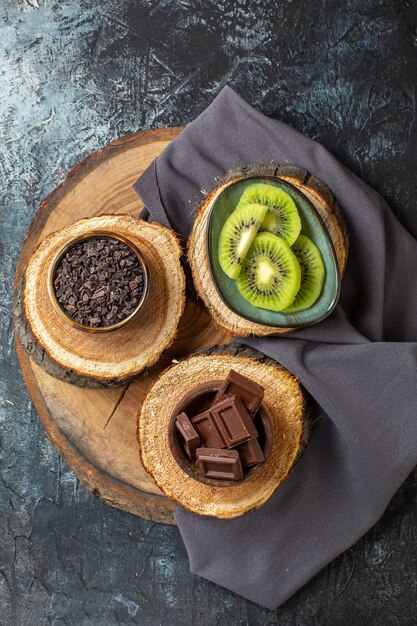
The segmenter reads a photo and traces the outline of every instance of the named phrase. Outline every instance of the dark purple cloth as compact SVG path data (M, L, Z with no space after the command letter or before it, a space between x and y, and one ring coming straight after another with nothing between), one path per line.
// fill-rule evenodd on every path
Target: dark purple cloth
M417 243L399 223L383 199L376 192L337 161L324 147L279 121L271 120L252 108L227 86L207 109L159 156L134 186L154 219L175 229L186 240L192 228L195 206L202 198L200 190L212 188L216 176L222 176L229 168L271 160L298 165L327 182L343 209L350 238L350 253L339 304L330 317L317 325L286 335L241 340L279 361L297 376L319 405L319 415L303 457L269 502L257 511L231 521L199 517L177 507L176 518L189 555L192 571L268 608L276 608L333 559L359 539L381 516L393 495L417 462Z

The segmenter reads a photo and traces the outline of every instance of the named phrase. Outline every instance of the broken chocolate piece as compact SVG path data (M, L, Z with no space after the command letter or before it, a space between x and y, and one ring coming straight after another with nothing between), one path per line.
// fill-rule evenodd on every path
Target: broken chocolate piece
M212 411L208 410L203 413L196 416L191 421L201 440L202 444L208 448L226 448L226 442L223 438L216 423L215 423Z
M238 451L241 462L244 467L250 467L264 461L265 457L259 444L257 439L252 439L236 447L237 452Z
M229 374L221 386L214 400L213 405L214 405L228 397L236 395L240 397L249 413L253 416L259 407L264 396L264 389L260 385L246 377L233 370L230 370Z
M198 466L207 478L213 478L227 480L241 480L243 477L243 471L241 462L237 451L211 448L199 448L196 450Z
M71 319L84 326L95 327L106 327L114 325L133 313L143 296L145 275L143 266L137 254L126 243L110 236L94 236L76 243L67 250L57 264L53 280L56 297L59 305ZM121 255L126 262L126 269L119 269Z
M194 428L192 424L187 415L184 412L177 416L175 423L176 428L182 440L183 448L189 458L192 459L195 457L195 452L201 445L200 437Z
M212 420L225 445L220 447L231 448L250 439L258 437L258 433L248 412L242 400L237 396L231 396L213 406L209 411L212 416Z

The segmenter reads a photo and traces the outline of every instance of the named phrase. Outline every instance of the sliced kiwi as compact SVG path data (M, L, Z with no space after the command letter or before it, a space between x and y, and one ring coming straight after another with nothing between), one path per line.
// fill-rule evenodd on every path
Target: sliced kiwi
M257 234L243 263L241 271L237 279L237 286L239 291L244 298L256 307L280 312L291 304L300 288L301 272L299 264L295 255L288 244L281 238L271 233L264 232Z
M284 312L287 313L295 313L310 308L320 296L325 278L325 268L321 254L318 248L310 238L301 233L291 248L298 260L301 270L301 284L300 289L293 302Z
M301 223L297 208L295 203L289 194L283 190L271 184L263 183L255 183L246 187L241 196L237 206L245 205L249 203L258 203L267 205L268 211L259 230L264 231L268 231L283 238L290 246L294 243L301 231Z
M220 265L224 272L231 278L236 279L241 271L242 263L256 235L267 212L267 207L261 204L251 203L252 204L242 205L234 210L226 221L221 231L219 239L218 256Z

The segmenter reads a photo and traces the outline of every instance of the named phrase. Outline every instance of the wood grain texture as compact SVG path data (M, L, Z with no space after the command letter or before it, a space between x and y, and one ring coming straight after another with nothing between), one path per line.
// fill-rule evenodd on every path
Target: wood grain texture
M196 514L226 519L235 518L263 505L285 479L304 448L308 437L307 404L299 382L295 377L274 361L254 350L245 347L227 346L224 350L210 349L189 357L165 371L149 390L138 415L138 435L141 459L145 469L169 497ZM243 374L263 387L265 391L263 402L267 408L272 427L270 456L250 478L228 486L222 485L204 484L192 478L179 467L172 453L168 436L169 425L176 406L184 395L199 384L225 379L231 369Z
M331 191L323 181L312 176L305 170L293 165L270 163L266 164L253 164L243 167L239 167L228 172L207 195L199 207L188 244L188 259L191 267L194 284L198 293L206 305L216 324L223 332L232 337L244 337L249 335L266 336L274 334L284 334L296 330L295 328L279 328L260 324L246 319L228 307L220 296L213 278L207 251L207 233L210 214L214 202L227 186L249 176L276 176L290 182L303 192L313 204L325 223L335 251L341 277L343 277L347 261L348 247L347 231L342 212Z
M58 380L47 373L42 365L43 355L39 358L41 365L36 364L17 341L17 351L26 384L48 434L55 447L87 488L107 503L152 520L164 523L173 523L173 504L159 490L144 470L140 462L136 436L136 415L144 396L159 374L170 362L205 346L224 342L224 337L214 326L209 315L194 302L188 301L177 330L175 342L152 367L156 357L151 355L147 375L118 389L88 389L69 384L67 375ZM163 129L143 133L115 142L99 153L91 155L82 165L76 166L61 186L44 201L27 234L16 271L15 286L18 301L25 264L37 246L37 255L49 247L49 241L62 243L62 231L54 235L56 229L99 213L102 206L115 212L115 216L96 218L100 226L119 223L118 214L130 213L134 217L143 208L132 188L135 179L181 129ZM125 234L138 232L139 247L149 246L155 227L128 216L123 219ZM155 240L159 253L149 247L147 260L150 264L150 271L155 275L161 249L167 245L165 229L159 226L158 235ZM148 330L148 347L153 349L158 342L165 341L163 331L166 310L163 306L161 321ZM181 300L184 287L182 270L172 295L174 312L182 310ZM72 360L71 342L77 340L62 327L57 332L68 341L63 345ZM170 270L178 261L179 245L168 235L173 246ZM59 362L64 371L73 371L72 365L60 353ZM137 351L132 343L134 336L126 336L134 359ZM86 354L102 349L101 337L98 346L89 345ZM27 349L31 339L19 329L17 335L23 337ZM28 300L30 320L36 308L34 303ZM118 363L117 346L112 346L110 353ZM91 372L78 369L77 375L86 377ZM46 354L56 363L57 355L47 350ZM87 343L96 338L82 334ZM158 319L157 311L153 309L152 320ZM133 326L129 333L137 333L138 329ZM21 320L16 304L18 326Z
M325 145L340 161L382 193L405 226L417 237L416 185L417 155L417 117L415 77L417 72L417 8L414 2L330 2L254 0L244 5L234 0L193 4L187 1L156 3L150 0L1 0L0 49L2 80L0 95L0 175L2 195L0 265L2 343L0 349L0 506L0 621L6 626L65 626L176 625L302 626L409 626L417 623L417 593L415 579L417 556L417 472L412 473L379 523L349 550L334 561L277 611L268 611L192 574L181 537L176 526L155 524L106 505L86 492L49 442L22 379L13 344L13 327L9 320L14 272L26 231L41 202L66 177L73 165L116 138L146 128L189 124L227 83L261 112L283 121Z
M30 258L24 275L22 315L27 322L29 332L18 335L22 345L44 370L53 375L60 369L62 374L60 378L81 386L119 386L125 382L133 379L157 361L160 355L174 340L185 303L185 276L181 264L181 248L178 238L168 229L158 224L149 224L130 215L102 215L97 217L80 219L67 227L56 231L41 241ZM144 258L149 276L150 289L143 307L133 320L119 329L104 333L87 332L76 328L61 316L52 305L48 284L51 265L66 243L73 238L101 232L110 232L128 239L140 250ZM37 361L38 350L34 351L32 341L26 341L31 336L49 358L45 361L43 354ZM25 328L24 320L19 320L15 329L20 330ZM98 176L97 185L101 189L104 180ZM50 361L55 365L51 370Z

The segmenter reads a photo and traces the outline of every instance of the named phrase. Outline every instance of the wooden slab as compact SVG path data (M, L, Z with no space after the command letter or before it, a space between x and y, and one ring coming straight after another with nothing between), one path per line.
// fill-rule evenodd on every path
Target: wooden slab
M191 267L194 284L198 294L206 305L218 327L228 334L238 337L245 337L249 335L265 336L293 332L296 328L268 326L247 319L234 311L224 303L215 283L210 267L210 263L207 251L207 235L210 215L214 202L227 186L250 177L272 177L281 178L299 189L311 202L323 220L333 245L341 277L343 277L348 253L348 235L342 212L331 190L324 182L297 166L271 162L250 165L230 170L207 195L198 208L192 232L188 242L188 260Z
M138 435L141 458L145 467L165 493L195 514L231 520L265 504L288 475L307 443L310 431L310 405L307 400L298 379L272 359L257 351L246 346L231 345L211 348L189 357L165 371L151 388L144 401L138 421ZM263 425L265 461L245 473L244 479L236 481L209 479L201 475L195 466L182 457L180 461L182 471L178 471L178 441L174 424L179 404L189 391L203 384L212 384L211 389L219 389L219 382L226 378L231 369L261 385L264 391L260 412L268 416L267 426ZM193 415L194 399L186 413L189 417ZM198 400L198 414L204 398Z
M31 256L24 274L22 297L16 292L14 312L16 334L22 346L34 361L55 378L79 385L97 388L106 387L118 387L136 378L157 362L162 352L170 346L175 338L186 300L184 272L181 263L182 249L179 239L172 230L154 222L150 223L129 214L116 214L81 219L69 226L54 232L44 239ZM57 254L61 253L63 245L73 238L99 232L108 232L123 237L140 250L147 268L151 289L140 311L128 324L105 334L101 332L86 332L69 323L57 310L50 296L50 271Z
M51 377L32 361L16 339L17 353L27 387L42 422L54 446L87 489L111 505L160 523L174 523L173 512L175 504L165 497L144 470L140 462L136 434L136 421L138 410L146 393L158 376L172 361L209 345L227 343L227 339L214 325L209 315L193 302L188 300L180 325L177 339L156 365L151 368L146 376L117 389L95 389L81 388ZM22 273L36 245L48 234L81 218L108 213L128 213L136 217L143 206L132 188L133 183L159 153L182 131L181 127L142 132L114 142L99 152L93 154L71 171L64 183L43 202L26 236L16 271L15 290L19 285Z

